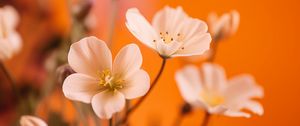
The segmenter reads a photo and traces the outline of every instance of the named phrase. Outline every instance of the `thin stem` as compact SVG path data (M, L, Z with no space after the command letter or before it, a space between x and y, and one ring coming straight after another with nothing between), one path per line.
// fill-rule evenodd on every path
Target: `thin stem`
M113 118L110 118L109 121L109 126L113 126Z
M151 92L157 83L163 72L166 64L166 60L168 59L164 58L163 59L162 64L159 71L157 75L151 84L150 88L147 94L140 99L134 106L127 111L125 116L122 122L122 123L126 123L131 113L133 113L141 104Z
M115 27L118 11L117 1L118 2L117 0L112 0L112 15L110 17L110 25L108 33L109 33L108 36L108 41L107 41L108 43L107 44L109 48L110 46L111 48L113 39Z
M202 126L208 126L211 116L211 114L209 112L205 111L205 113L203 121L201 125Z
M213 41L213 44L211 50L212 50L211 54L212 53L210 57L209 57L207 61L210 62L214 62L216 56L217 50L219 43L219 41Z
M18 101L20 96L16 86L16 82L10 73L5 66L3 62L0 62L0 67L2 71L3 71L11 86L13 93L17 94L16 95L17 101Z

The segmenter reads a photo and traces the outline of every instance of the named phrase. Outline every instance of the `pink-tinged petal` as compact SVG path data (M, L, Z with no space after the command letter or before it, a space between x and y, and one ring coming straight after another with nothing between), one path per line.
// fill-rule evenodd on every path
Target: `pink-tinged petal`
M106 90L107 91L104 91L95 95L92 99L92 107L97 116L102 119L110 119L114 113L119 112L124 108L125 104L125 98L123 94L117 91L114 92Z
M228 108L223 105L217 105L219 106L212 107L208 107L208 112L214 114L222 114L228 110Z
M168 32L171 34L176 35L178 30L176 30L182 28L178 26L183 26L185 19L188 18L187 14L183 11L182 7L172 8L168 6L167 6L155 14L153 19L152 22L153 27L155 28L157 32Z
M181 94L185 101L191 104L194 104L195 102L199 102L200 98L200 93L202 89L201 85L202 85L200 78L200 74L199 71L196 66L194 66L190 65L183 68L183 69L176 72L175 77L177 84L178 87Z
M157 41L156 47L159 54L164 57L174 57L173 54L177 52L175 51L179 51L177 50L181 47L182 43L175 41L172 42L167 44L162 41L164 40L161 40Z
M210 30L211 34L215 37L220 36L220 35L224 37L224 35L228 34L230 27L229 20L230 22L230 15L226 13L227 14L224 14L214 22L212 23L210 23Z
M235 104L242 101L248 100L252 98L262 98L264 94L263 89L262 87L256 84L255 80L251 75L245 74L244 75L240 75L233 78L229 80L228 84L229 83L227 88L225 92L225 96L227 104Z
M21 117L20 122L20 126L47 126L47 125L43 120L39 118L34 116L25 115Z
M3 21L5 22L6 28L9 28L5 30L9 31L14 30L17 25L19 22L19 16L17 10L15 9L11 6L4 6L2 10L1 9L3 16Z
M5 60L11 58L13 55L13 48L11 47L11 43L6 39L0 39L1 46L0 47L0 58L1 60Z
M184 43L178 51L174 54L173 53L173 57L184 56L203 55L202 54L208 50L209 50L211 41L211 37L209 33L205 33L199 36L195 36L189 40L189 42Z
M184 23L184 27L177 32L181 33L184 38L183 40L186 44L187 43L193 38L197 36L201 36L206 33L207 33L208 29L208 28L207 24L203 21L198 19L193 18L190 18L186 19Z
M137 8L130 8L132 9L128 9L126 13L126 25L130 32L140 41L149 47L154 48L153 40L157 40L159 39L159 35L158 34L150 24L145 18L139 11Z
M128 44L120 50L116 57L114 61L113 68L113 74L121 76L124 78L127 78L127 76L131 76L134 73L139 70L142 64L143 58L142 60L142 55L139 48L136 44Z
M247 113L239 111L238 111L229 110L225 111L224 115L232 117L242 117L249 118L252 116L248 113Z
M13 32L9 35L8 39L10 43L12 50L13 48L13 53L15 53L19 52L22 46L22 40L20 36L17 32Z
M111 69L112 63L112 58L111 53L104 41L100 40L95 37L87 37L80 40L80 41L73 44L71 46L68 56L68 61L70 65L76 72L86 74L97 78L97 74L102 71L107 69Z
M144 96L148 91L150 87L150 80L149 76L147 72L143 70L138 70L126 80L126 85L121 89L120 90L124 95L126 99L131 99L136 98L142 96Z
M64 95L69 99L86 103L90 103L92 99L93 96L102 90L100 86L98 83L97 79L90 76L79 73L75 73L67 77L64 82L62 87Z
M264 111L263 107L259 102L251 100L250 100L246 102L245 102L242 109L246 109L251 111L252 112L261 116L262 114L263 116Z
M236 32L239 26L240 20L240 16L238 11L234 10L233 9L230 13L231 17L231 34L237 33Z
M203 78L205 86L208 91L218 91L219 93L223 93L224 90L227 85L226 75L223 68L220 66L216 64L209 63L205 63L202 68L203 70Z

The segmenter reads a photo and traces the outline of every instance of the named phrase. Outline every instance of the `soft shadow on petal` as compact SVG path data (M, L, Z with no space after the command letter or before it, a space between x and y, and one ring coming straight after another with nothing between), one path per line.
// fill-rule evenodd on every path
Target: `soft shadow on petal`
M87 37L80 40L80 41L73 44L71 46L68 56L68 61L70 65L75 71L79 73L83 73L94 77L97 77L97 73L101 72L106 69L111 69L112 63L112 56L110 51L104 41L100 40L95 37Z
M157 41L156 47L158 52L161 56L168 57L173 57L173 54L181 47L182 43L175 41L172 42L168 44L164 43L163 40L158 40L160 41Z
M125 104L125 98L123 94L117 91L116 92L112 92L107 90L105 91L104 91L95 95L92 99L92 100L91 104L94 111L97 116L102 119L110 119L114 113L119 112L124 108Z
M224 112L224 115L232 117L242 117L249 118L252 116L248 113L247 113L239 111L228 110Z
M264 111L263 107L259 102L251 100L250 100L246 102L245 101L243 108L244 109L250 110L252 112L259 115L263 115Z
M234 104L237 102L248 100L252 98L262 98L264 94L263 89L261 86L257 85L254 79L251 75L245 74L244 75L240 75L230 79L228 83L229 83L225 93L226 95L226 101L227 101L229 105L230 103Z
M123 76L126 80L127 76L131 76L134 73L139 70L142 64L143 58L142 60L142 55L139 48L136 44L129 44L122 48L117 55L114 61L113 68L113 74Z
M203 70L203 79L206 89L210 90L211 91L217 91L221 93L224 91L227 86L227 82L226 75L224 69L220 66L216 64L208 63L204 63L202 68Z
M205 51L209 50L211 41L211 37L209 33L205 33L199 36L196 36L192 38L187 42L185 42L182 46L182 48L178 50L174 55L173 53L173 57L184 56L185 56L202 55Z
M120 92L122 92L126 98L127 99L131 99L139 97L145 95L148 91L150 87L150 80L149 76L147 72L143 70L139 70L129 77L126 81L126 85L123 86L125 87L121 89Z
M76 73L71 75L66 78L63 84L63 92L65 96L69 99L86 103L90 103L92 99L93 96L97 93L101 91L101 87L98 85L98 81L94 78L90 76L78 73Z
M200 95L200 91L202 90L199 70L198 70L196 66L194 66L190 65L183 68L183 69L176 72L175 77L177 84L181 94L185 101L189 102L191 104L199 100Z
M21 117L20 122L20 126L47 126L47 125L43 120L39 118L34 116L25 115Z
M157 40L160 39L158 34L150 24L145 18L139 11L137 8L130 8L132 9L128 9L126 13L126 25L130 32L140 41L146 45L152 48L154 48L153 40Z

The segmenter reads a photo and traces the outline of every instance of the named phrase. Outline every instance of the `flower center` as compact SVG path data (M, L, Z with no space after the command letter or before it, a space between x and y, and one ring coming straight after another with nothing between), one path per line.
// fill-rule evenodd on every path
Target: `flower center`
M184 38L183 37L179 32L177 35L172 35L168 32L160 32L160 37L164 42L164 43L168 44L174 41L175 40L179 42L180 41ZM153 40L153 42L156 42L156 40Z
M125 80L121 79L121 77L115 76L112 75L110 70L108 69L107 69L100 72L99 73L99 86L104 87L104 88L109 90L112 91L116 91L123 88L124 86Z
M200 95L207 104L213 107L214 107L223 103L224 103L224 98L223 96L211 93L204 93L200 94Z

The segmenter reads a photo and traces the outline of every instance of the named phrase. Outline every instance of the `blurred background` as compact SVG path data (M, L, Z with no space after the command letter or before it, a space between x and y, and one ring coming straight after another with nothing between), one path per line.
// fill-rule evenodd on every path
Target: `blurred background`
M300 84L299 80L300 70L300 47L299 35L300 23L299 9L300 2L296 0L267 0L263 1L259 0L244 1L236 0L134 0L93 0L89 14L91 18L86 25L82 27L86 34L80 36L94 35L106 41L112 41L111 46L114 55L124 45L132 42L138 44L143 54L143 66L153 80L160 66L161 59L155 52L143 45L128 31L125 25L125 13L128 8L136 7L150 20L157 11L167 5L172 7L181 6L189 15L206 21L209 13L213 11L219 14L235 9L240 13L241 19L240 26L236 34L219 45L215 62L221 65L225 68L229 78L239 73L249 73L255 76L258 83L264 87L265 96L261 101L265 110L264 115L260 117L255 115L251 119L241 118L232 118L221 116L213 116L209 126L280 126L284 125L291 126L300 126L300 120L299 116L300 110ZM75 109L70 101L63 96L60 84L55 82L53 90L44 90L46 80L54 76L56 72L49 72L48 68L53 64L47 62L53 55L58 47L65 41L78 41L81 37L64 39L71 34L77 34L78 28L75 24L72 15L73 10L78 5L83 5L83 0L1 0L0 5L12 5L17 9L21 17L18 28L23 40L23 47L21 52L5 63L15 78L24 99L32 99L46 95L41 102L34 104L31 108L37 110L25 110L29 113L37 114L46 120L54 120L59 121L63 124L68 124L77 118ZM146 100L132 116L130 120L132 126L155 125L167 126L172 124L178 113L183 101L175 84L174 74L177 69L182 68L185 64L181 58L174 58L169 61L163 74L158 84ZM4 77L0 75L0 126L9 125L8 121L16 121L16 108L23 102L16 102L16 97ZM204 112L198 109L184 118L182 125L189 126L200 125ZM58 55L63 59L68 55ZM110 29L114 23L113 31ZM200 62L195 64L200 66Z

